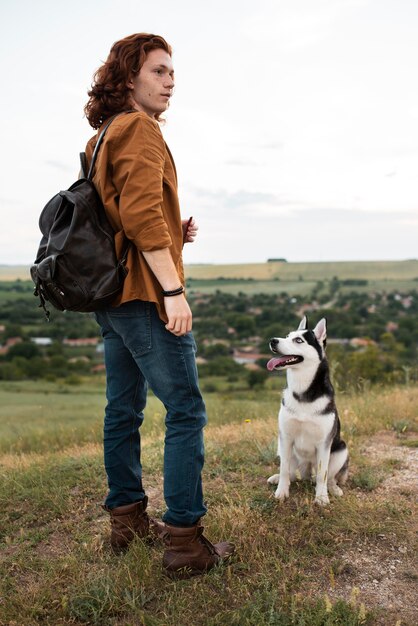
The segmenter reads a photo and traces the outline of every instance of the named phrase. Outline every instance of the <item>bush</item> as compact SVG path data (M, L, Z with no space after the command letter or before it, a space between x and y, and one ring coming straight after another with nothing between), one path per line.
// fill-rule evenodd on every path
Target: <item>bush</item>
M247 380L248 385L250 389L257 387L263 387L268 377L268 373L267 370L253 370L248 373Z
M229 356L231 352L231 348L223 344L216 343L212 345L205 348L203 354L206 359L211 359L222 356Z
M199 365L199 374L202 376L220 376L232 374L240 370L243 366L237 363L230 357L225 356L221 356L213 359L206 364Z
M0 380L21 380L25 378L25 372L14 363L0 363Z
M15 357L23 357L29 359L39 356L40 354L39 348L31 342L27 342L25 341L12 346L9 350L7 354L7 358L11 360Z
M82 379L81 377L76 375L77 374L70 374L70 375L66 377L65 382L66 384L71 385L79 385L82 383Z
M214 393L218 391L218 387L215 383L209 382L202 386L202 391L206 393Z

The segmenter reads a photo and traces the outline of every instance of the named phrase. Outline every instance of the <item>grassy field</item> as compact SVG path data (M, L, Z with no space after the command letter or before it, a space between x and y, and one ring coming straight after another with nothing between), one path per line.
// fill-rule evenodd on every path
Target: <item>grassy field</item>
M218 290L234 294L241 292L250 295L257 293L271 294L285 292L292 296L297 295L305 296L311 293L319 281L326 283L336 276L341 281L352 279L362 279L367 281L367 285L356 285L354 291L368 293L372 291L410 291L418 289L418 260L407 261L372 261L292 263L279 262L233 265L191 265L186 267L186 276L189 280L189 291L212 293ZM353 291L353 286L342 284L339 291L347 293Z
M418 388L372 389L361 395L340 394L339 405L345 437L351 452L351 476L343 497L324 510L313 506L313 485L300 483L293 486L289 502L277 504L265 479L276 470L276 416L283 379L275 377L266 391L231 390L206 396L210 421L206 431L207 460L204 473L205 491L209 509L205 524L209 538L231 537L237 545L237 555L230 564L190 581L170 581L161 574L162 546L149 547L137 539L126 555L116 558L108 551L108 518L99 505L107 488L102 467L101 433L104 399L102 381L72 387L55 383L0 383L0 510L1 554L0 625L9 626L92 624L103 626L318 626L376 624L405 626L415 624L413 585L417 583L412 564L415 502L412 479L405 479L417 441ZM152 514L159 515L164 511L162 498L163 408L155 398L150 396L143 428L144 478ZM391 488L402 476L401 488Z
M0 265L0 281L25 280L31 280L30 274L30 270L29 266L23 265Z
M311 281L326 280L336 276L342 279L359 278L384 281L391 280L408 281L418 277L418 259L413 259L402 261L367 261L317 262L294 263L280 262L229 265L207 264L186 265L186 276L190 278L208 280L222 277L232 279L246 279L250 278L261 281L282 280L296 283L302 275L304 280ZM29 266L20 265L16 266L0 265L0 280L30 280Z
M260 281L256 280L247 282L230 280L226 281L222 280L209 279L207 280L198 280L188 283L188 293L195 294L213 294L217 291L223 291L235 295L243 293L249 296L256 294L279 294L284 292L291 296L309 296L317 285L317 281L283 281L285 280ZM349 293L354 292L368 294L372 292L402 292L407 293L418 289L418 281L412 280L369 280L367 285L345 286L344 285L339 288L339 293ZM323 291L328 287L325 281Z
M373 290L390 292L398 290L407 292L418 288L418 260L406 261L368 261L293 263L278 262L251 264L223 265L188 265L185 269L186 276L190 282L189 290L212 294L217 290L226 291L232 294L242 292L249 295L256 293L278 293L285 292L291 295L309 295L319 281L329 282L336 275L341 282L348 279L361 279L369 281L367 285L355 287L355 291L368 293ZM0 281L23 280L30 278L28 266L0 266ZM22 296L18 293L0 292L0 302ZM354 287L342 285L341 292L351 292Z
M326 280L336 276L340 279L346 279L361 278L371 280L379 280L383 281L390 280L408 281L418 277L418 260L410 260L406 261L363 261L295 263L277 262L253 264L221 265L190 265L185 268L187 277L197 279L216 279L220 277L241 279L252 278L256 280L271 280L275 279L292 282L299 281L300 277L308 281Z

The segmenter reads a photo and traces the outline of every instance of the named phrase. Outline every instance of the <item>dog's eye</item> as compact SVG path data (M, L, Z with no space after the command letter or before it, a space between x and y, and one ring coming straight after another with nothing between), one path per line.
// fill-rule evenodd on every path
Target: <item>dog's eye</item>
M301 343L303 343L303 339L299 338L301 337L295 337L297 338L293 339L293 341L300 344Z

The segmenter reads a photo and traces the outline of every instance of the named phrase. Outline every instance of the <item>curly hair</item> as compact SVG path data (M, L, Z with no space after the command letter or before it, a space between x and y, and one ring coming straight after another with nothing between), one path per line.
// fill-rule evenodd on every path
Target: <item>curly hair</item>
M149 52L155 49L164 49L171 57L172 53L171 46L160 36L144 33L138 33L127 37L114 43L105 63L95 72L91 89L88 93L89 99L84 108L85 114L91 126L95 129L99 128L106 119L115 114L132 108L131 93L127 86L128 81L139 72L144 63ZM156 116L157 121L160 116Z

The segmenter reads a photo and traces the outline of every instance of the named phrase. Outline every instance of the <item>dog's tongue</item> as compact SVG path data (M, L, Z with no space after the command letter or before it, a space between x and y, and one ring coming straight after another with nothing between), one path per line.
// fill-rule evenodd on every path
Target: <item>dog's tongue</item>
M270 371L274 370L275 367L278 366L285 364L288 358L289 357L275 357L269 360L266 367Z

